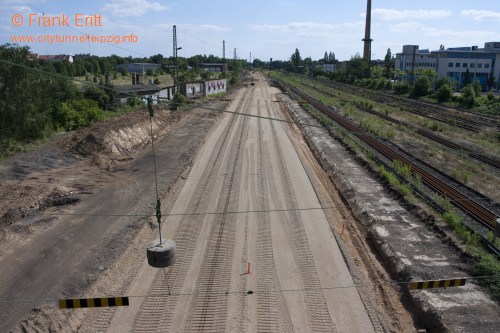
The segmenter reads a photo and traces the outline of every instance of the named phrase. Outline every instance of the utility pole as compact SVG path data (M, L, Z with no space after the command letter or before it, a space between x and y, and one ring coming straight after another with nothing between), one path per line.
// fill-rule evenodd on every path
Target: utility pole
M177 47L176 25L173 25L173 54L175 63L174 66L174 94L180 90L177 87L179 81L178 78L178 50L182 49L182 47Z
M225 61L225 57L226 59L225 52L225 40L223 40L223 64Z
M178 76L178 71L177 50L178 52L177 45L177 40L176 29L176 25L173 25L173 47L174 67L174 94L175 96L177 86Z
M367 60L370 66L371 58L371 42L373 41L371 38L371 0L367 0L366 24L365 27L365 38L361 41L364 41L364 47L363 58Z

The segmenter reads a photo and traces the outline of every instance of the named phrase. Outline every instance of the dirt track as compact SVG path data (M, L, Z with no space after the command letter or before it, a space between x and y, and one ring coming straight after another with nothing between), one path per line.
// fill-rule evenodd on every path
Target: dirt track
M150 268L145 261L144 245L157 236L151 216L155 199L152 157L148 149L138 155L130 152L148 145L144 122L135 129L127 119L113 128L100 127L58 140L3 167L7 181L0 192L7 206L23 208L6 215L0 246L0 299L15 302L0 304L0 332L14 326L16 331L52 330L57 332L190 331L293 331L356 332L413 331L411 319L399 302L399 292L390 288L367 291L362 288L337 288L388 277L364 243L363 235L352 230L349 238L337 245L342 226L356 224L348 211L318 209L343 205L332 184L309 150L297 128L288 124L226 114L222 116L191 167L191 159L215 120L213 113L195 111L182 118L168 113L158 115L155 132L164 136L155 144L164 213L195 213L184 217L169 217L163 225L165 236L177 242L177 264L165 271ZM260 77L256 86L244 88L235 95L229 109L256 115L286 119L276 98L279 92ZM130 307L65 311L56 309L56 298L95 297L134 294ZM11 191L28 194L23 200L7 200ZM205 212L252 211L256 212L213 215ZM45 161L48 155L50 160L39 168L32 161ZM58 199L71 205L52 207ZM99 135L107 137L105 145L99 145ZM114 214L134 215L125 218ZM250 263L251 273L245 274Z
M56 139L38 150L15 158L2 166L2 183L0 194L2 201L2 212L8 212L2 219L2 232L0 240L0 300L13 302L0 304L0 331L5 332L13 328L37 328L43 331L50 329L68 331L75 329L66 319L66 314L54 309L58 303L46 300L69 297L78 297L88 290L92 285L124 251L137 232L150 219L142 216L151 215L152 207L155 202L152 156L148 149L141 153L135 153L149 144L148 135L149 121L148 114L144 111L130 114L82 132ZM204 111L193 111L180 116L163 110L154 117L154 130L156 134L166 134L156 144L157 159L161 166L159 170L160 190L165 192L188 165L198 146L215 120L214 115ZM95 138L107 141L104 149L91 150L96 142ZM74 203L68 206L56 206L53 202ZM114 142L110 135L124 136ZM135 215L128 218L115 215Z
M168 332L192 331L235 332L249 331L296 332L318 331L329 332L368 332L388 330L391 326L387 314L368 314L366 308L375 309L366 298L363 304L357 288L334 288L354 284L327 218L321 207L316 191L326 191L318 172L306 172L304 164L310 169L318 166L312 155L297 150L292 142L300 145L300 133L286 124L260 119L230 115L225 115L200 152L172 210L173 214L180 213L201 214L167 218L165 234L177 242L177 263L164 271L141 265L141 272L126 291L128 295L151 295L134 299L141 304L115 310L112 315L96 316L85 330L92 331L101 326L103 321L110 320L109 332ZM255 87L249 86L236 96L229 109L250 114L283 119L287 116L282 113L276 99L279 90L270 87L262 78ZM410 321L399 306L396 320L398 328L407 329ZM207 212L254 212L221 215L203 214ZM389 294L385 304L392 304L395 298ZM251 263L251 273L246 275L248 263ZM328 218L343 218L339 213Z

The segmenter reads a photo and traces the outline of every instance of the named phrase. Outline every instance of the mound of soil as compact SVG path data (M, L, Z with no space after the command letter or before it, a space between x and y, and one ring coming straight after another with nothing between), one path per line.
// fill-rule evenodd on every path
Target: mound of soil
M96 134L92 133L80 133L74 136L72 140L76 142L75 146L70 150L74 153L82 157L87 157L93 155L97 153L102 153L106 151L106 147L104 141L102 137L99 138ZM83 135L83 139L79 137Z

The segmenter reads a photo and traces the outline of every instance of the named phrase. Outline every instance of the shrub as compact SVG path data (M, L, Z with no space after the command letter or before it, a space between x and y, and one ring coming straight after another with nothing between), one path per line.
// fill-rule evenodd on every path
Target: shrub
M72 100L61 104L61 106L57 113L57 122L68 131L90 126L92 123L105 119L102 111L99 107L97 102L89 99L79 99L77 100Z
M377 83L376 88L378 90L382 90L384 89L386 84L384 79L379 79Z
M441 86L436 94L437 101L440 103L442 103L450 101L452 99L453 93L451 89L448 84L443 84Z
M417 79L413 88L410 93L410 97L415 98L426 96L429 94L430 88L430 82L428 78L423 76Z
M480 261L474 266L473 272L475 276L492 276L481 280L482 284L485 285L496 298L500 298L500 263L498 259L494 256L490 254L482 256Z
M460 104L465 107L470 108L474 107L475 101L475 93L473 89L469 84L461 90L462 95L460 99Z
M475 92L475 97L479 97L481 92L482 88L479 81L477 80L475 80L473 84L474 94Z
M399 82L395 84L394 84L393 88L396 94L400 95L407 94L410 90L410 86L405 82Z

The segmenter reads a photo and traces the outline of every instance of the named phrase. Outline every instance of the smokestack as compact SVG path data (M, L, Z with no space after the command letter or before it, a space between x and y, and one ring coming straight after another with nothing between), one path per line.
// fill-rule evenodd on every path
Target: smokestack
M372 43L371 34L371 0L367 0L366 24L365 29L365 38L363 39L364 43L364 47L363 58L368 60L370 63L371 59L371 41Z
M223 40L223 62L225 62L226 55L225 54L225 40Z

